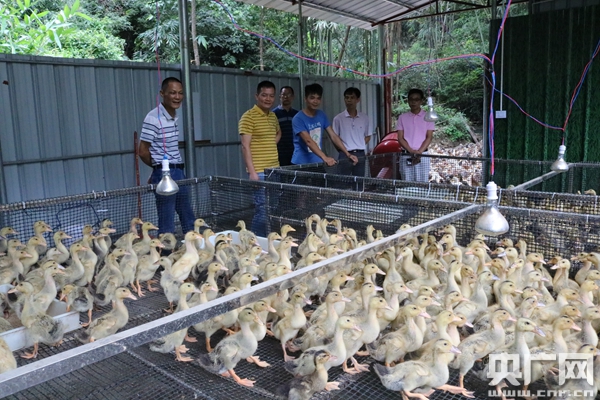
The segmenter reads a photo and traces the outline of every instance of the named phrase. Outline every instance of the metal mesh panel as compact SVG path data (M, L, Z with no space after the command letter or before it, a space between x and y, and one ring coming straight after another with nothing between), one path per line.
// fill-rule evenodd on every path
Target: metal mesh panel
M555 192L570 193L574 194L580 192L582 193L590 189L592 189L597 192L600 190L600 163L574 163L569 165L569 170L565 173L559 174L547 180L529 188L531 190L550 192Z
M434 155L430 154L421 156L430 159L431 165L429 180L431 182L445 184L461 184L475 187L486 185L491 159L485 158L476 158ZM550 171L551 161L510 160L496 159L494 181L502 187L515 186L533 179ZM366 156L367 171L364 176L368 177L390 179L401 179L399 172L400 153L385 153ZM338 166L328 167L323 163L314 163L281 167L279 168L287 170L334 174L338 173ZM343 160L339 162L343 165L348 165L349 160Z
M472 187L465 185L454 185L430 183L408 182L400 180L367 178L301 171L296 170L272 169L267 172L267 179L271 181L292 184L314 186L320 188L329 188L364 192L390 195L404 197L422 198L478 204L486 204L486 191L480 187ZM600 215L599 197L592 194L551 193L542 191L529 190L528 188L539 186L530 181L520 185L521 190L513 189L499 189L499 205L504 206L583 214ZM558 179L562 175L553 175Z
M431 230L451 221L456 227L460 244L466 244L474 235L473 227L478 214L467 213L451 218L439 218L452 212L456 212L468 204L395 196L389 194L356 192L279 183L242 181L229 178L213 177L198 183L196 193L202 193L206 219L217 230L233 228L238 219L251 219L253 214L252 196L254 190L264 188L268 196L270 229L278 229L282 223L290 223L297 229L296 236L303 236L302 219L315 212L323 216L334 211L338 213L327 218L339 217L345 226L354 227L361 236L370 218L380 218L374 225L388 235L393 233L400 223L423 224L423 230ZM279 341L266 337L259 345L257 353L262 359L273 365L263 370L242 360L236 369L238 375L256 380L256 387L248 389L237 385L231 380L210 373L195 364L175 362L173 354L152 353L146 345L123 349L122 353L24 390L8 397L12 399L46 398L95 399L151 398L160 399L190 398L229 399L238 396L253 399L275 398L274 389L292 377L282 369L282 355ZM528 251L540 251L547 257L557 254L567 256L583 250L588 251L597 250L600 246L600 217L512 208L501 208L512 228L506 236L513 239L524 238L529 244ZM346 375L339 367L330 370L330 379L342 382L342 391L316 394L315 399L380 399L397 398L398 394L386 391L373 371L355 376ZM134 301L126 301L131 316L126 330L161 318L168 302L160 291ZM39 360L82 346L70 333L59 347L40 346ZM476 399L486 399L489 386L470 373L466 378L466 387L476 391ZM204 352L203 337L191 329L190 333L198 337L198 343L188 343L189 356L194 357ZM137 191L131 191L114 197L125 203L137 199ZM436 391L431 399L458 399L463 397ZM3 209L4 216L8 218L23 211L12 205ZM130 216L114 222L126 227ZM19 359L19 366L38 362ZM78 217L78 208L70 208L75 221ZM351 201L362 202L356 210L351 207ZM219 305L213 307L217 313L227 311ZM456 384L456 373L452 372L450 384ZM78 362L85 366L86 360L84 354ZM55 207L56 201L48 201L47 207ZM366 253L359 252L352 257L364 257ZM105 308L95 312L94 317L105 312ZM213 336L213 345L223 334ZM370 359L360 358L360 362L373 363ZM44 207L39 203L40 213ZM251 300L248 296L243 304Z
M129 221L134 217L138 216L145 221L157 221L155 198L152 186L149 186L50 199L5 205L0 205L0 225L13 227L18 233L19 240L26 241L32 234L32 226L37 220L42 220L49 224L54 231L62 230L74 238L71 242L80 237L84 225L89 224L98 229L103 219L110 218L117 235L125 233L129 228ZM191 179L177 182L181 186L189 186L191 190L191 203L196 215L205 215L209 213L210 207L208 194L209 190L209 177L198 179ZM52 234L45 234L49 247L54 246ZM176 216L176 229L180 230L179 220ZM71 241L63 241L68 245Z

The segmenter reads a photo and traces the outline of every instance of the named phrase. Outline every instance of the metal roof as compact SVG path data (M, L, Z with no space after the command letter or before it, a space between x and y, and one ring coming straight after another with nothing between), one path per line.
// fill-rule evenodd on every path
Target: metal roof
M373 29L379 24L384 23L428 5L434 4L436 0L313 0L302 0L302 15L308 17L358 27L369 30ZM296 0L238 0L246 3L298 14L298 5ZM471 4L463 2L461 4Z

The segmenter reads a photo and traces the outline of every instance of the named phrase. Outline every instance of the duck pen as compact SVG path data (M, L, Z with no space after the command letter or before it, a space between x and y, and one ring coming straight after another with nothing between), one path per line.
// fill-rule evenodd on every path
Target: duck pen
M256 380L254 387L242 387L231 380L209 372L195 363L175 362L174 355L150 352L148 343L181 329L249 304L295 285L305 279L341 269L347 264L367 259L391 246L405 244L412 238L423 233L436 234L444 225L453 224L456 228L458 242L464 245L475 237L474 225L484 206L470 202L418 197L403 197L393 193L357 191L277 182L257 182L219 177L206 177L178 182L190 186L196 217L202 217L215 232L233 229L238 220L251 221L254 212L253 195L258 190L264 191L267 197L269 230L277 230L287 222L297 230L291 234L302 240L305 234L304 219L314 213L341 221L343 226L353 227L363 239L367 224L383 231L383 238L291 273L171 315L164 316L163 309L169 305L162 291L150 292L136 301L126 301L130 321L117 334L83 345L71 334L65 335L64 341L56 347L41 345L38 360L18 359L19 368L0 374L0 397L12 399L119 399L142 398L167 399L229 399L238 396L253 399L275 399L277 387L293 377L284 370L280 342L268 337L259 343L256 355L271 365L263 369L242 360L236 368L236 374ZM121 190L0 206L0 216L3 226L13 226L24 241L35 220L45 219L55 230L89 224L99 226L103 218L110 218L117 228L116 237L126 232L132 217L140 216L144 220L155 220L153 187L146 186ZM581 251L598 251L600 247L600 217L583 213L558 212L514 207L500 207L510 225L510 231L504 237L526 240L528 251L538 251L549 257L560 254L567 258ZM372 370L356 375L346 374L340 367L329 369L329 380L339 381L341 390L314 394L313 399L380 399L397 398L399 394L386 389ZM471 372L466 376L465 385L477 399L488 399L492 386ZM195 358L204 353L203 336L190 329L189 334L197 338L199 343L188 343L188 356ZM458 399L462 397L437 390L430 399ZM457 385L458 373L452 369L449 384ZM406 222L413 227L396 233L397 229ZM109 306L94 312L94 318L105 313ZM374 363L369 357L359 357L359 362ZM539 382L530 389L545 387ZM215 342L224 336L214 335Z

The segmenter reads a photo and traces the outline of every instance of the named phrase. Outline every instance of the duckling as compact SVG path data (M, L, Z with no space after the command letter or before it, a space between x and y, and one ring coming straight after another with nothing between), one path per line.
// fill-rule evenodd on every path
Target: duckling
M560 259L558 263L551 267L551 269L556 271L553 281L553 288L555 292L560 292L562 289L567 288L575 290L579 290L579 285L574 281L569 279L568 277L571 266L571 262L566 259Z
M158 235L158 239L160 240L164 247L164 250L173 252L172 251L176 248L177 244L177 240L174 234L168 232L166 233L162 233Z
M141 227L142 231L142 239L138 242L133 245L133 251L140 257L146 254L150 253L151 245L150 243L152 239L149 234L149 230L156 230L160 229L153 224L149 222L144 222Z
M83 327L87 327L92 321L92 313L94 302L94 297L90 293L88 289L84 287L80 287L70 284L68 284L63 288L60 299L61 301L66 299L67 305L67 312L69 312L72 306L75 311L82 312L87 312L88 318L88 322L80 325Z
M6 266L0 268L0 285L5 284L10 284L18 280L24 276L25 272L23 264L23 260L28 259L34 257L25 250L15 250L12 254L11 258L12 260L10 264Z
M485 290L485 286L490 284L495 281L500 279L489 271L484 271L477 277L473 294L469 300L469 301L462 302L454 308L454 312L463 314L469 323L471 323L482 313L487 309L488 299Z
M65 326L60 320L56 320L43 312L27 312L29 307L30 307L29 302L30 299L26 299L21 320L23 324L28 330L31 339L34 343L34 347L33 352L24 354L20 357L28 359L36 358L38 354L38 347L40 342L50 345L55 345L62 341L65 330Z
M574 348L586 343L597 347L599 339L596 331L592 325L592 321L600 319L600 309L595 306L585 308L582 318L582 331L574 335L571 335L567 338L570 350L574 351L578 349Z
M274 336L281 341L282 348L284 355L284 361L288 361L294 358L287 354L286 349L287 342L295 337L300 329L306 325L307 320L302 308L304 304L311 304L311 302L302 292L296 292L291 297L290 301L293 306L293 311L277 322L273 327Z
M8 291L6 295L6 301L8 305L19 319L21 318L23 309L26 301L30 295L34 293L34 287L28 282L20 282L18 286Z
M389 287L388 290L391 294L387 304L390 305L391 310L383 309L378 310L377 316L381 332L388 327L398 316L400 309L400 303L404 301L413 291L402 283L396 282ZM399 297L402 296L402 299Z
M123 276L123 286L131 285L132 289L135 291L137 291L134 280L135 280L136 269L139 261L137 254L133 250L133 240L138 238L137 234L131 232L127 234L127 239L125 247L127 254L124 255L119 263L120 270Z
M530 351L532 355L553 354L568 353L568 346L563 336L563 331L570 329L581 331L581 328L574 323L572 319L566 316L561 316L554 321L553 326L553 343L545 346L532 348ZM548 368L554 363L542 362L531 363L531 382L534 382L543 377L544 373L544 368ZM522 389L526 391L529 384L525 384Z
M187 335L188 329L186 326L185 328L167 335L150 344L150 350L155 352L168 353L174 350L176 354L176 361L187 362L193 361L192 357L185 357L180 354L185 353L188 349L183 344L184 339ZM180 294L177 308L175 312L177 312L189 309L187 301L187 296L192 293L197 293L201 291L192 284L188 282L181 285L179 290Z
M201 354L197 360L200 365L212 371L220 373L223 375L232 377L238 384L249 387L253 386L255 382L246 378L242 379L235 373L234 369L239 361L253 355L257 348L258 342L250 327L252 321L260 324L260 320L255 311L249 308L245 308L240 312L238 317L241 330L233 335L225 338L215 347L214 351L208 354Z
M290 400L307 400L311 398L313 394L326 388L328 377L328 373L325 367L326 363L332 358L335 359L335 356L325 350L319 350L312 355L315 366L315 371L309 375L295 378L276 390L277 394Z
M149 253L139 257L138 261L138 265L136 269L135 281L137 288L137 292L140 297L144 295L141 288L140 281L146 282L148 291L151 292L158 290L150 286L154 282L152 279L160 265L158 262L160 255L157 249L165 247L159 239L152 239L149 243Z
M11 323L6 319L2 317L0 317L0 333L2 333L13 329L13 327Z
M128 234L131 233L135 234L137 238L138 232L137 225L142 225L143 221L139 218L135 217L131 219L130 224L130 228L128 232L123 235L114 243L116 248L125 248L127 247L127 243L129 239Z
M366 317L359 322L359 326L363 332L359 335L352 335L350 331L346 331L343 337L346 348L346 358L342 366L345 372L352 374L363 372L368 370L368 366L358 363L354 356L363 345L367 345L376 340L380 332L380 328L377 319L377 311L381 309L391 309L385 299L377 297L370 298ZM352 369L347 368L347 362L348 358L352 361L353 365Z
M406 324L398 330L389 333L385 335L378 340L366 345L372 358L378 361L384 361L386 366L390 366L398 360L403 361L405 355L411 352L418 350L423 344L423 333L416 324L415 319L418 315L425 318L431 318L423 309L413 304L408 304L401 310Z
M344 344L343 335L346 330L352 330L359 336L362 331L354 319L350 317L343 316L338 319L336 326L336 330L333 339L329 344L321 346L313 347L302 353L300 357L296 360L292 360L284 363L284 368L295 376L304 376L312 374L315 370L313 354L321 350L326 350L336 357L325 363L325 369L341 365L344 361L346 356L346 348ZM326 390L333 390L338 388L340 382L329 382L326 386Z
M6 253L8 249L8 237L11 236L18 235L18 232L11 227L3 227L0 231L0 253Z
M55 278L56 284L59 289L61 289L67 284L71 284L76 282L83 278L85 270L80 258L80 254L82 254L89 249L81 243L75 243L70 246L70 251L71 257L73 262L67 267L63 270L64 274L60 275Z
M163 289L165 296L169 302L170 307L164 312L171 313L174 311L173 306L173 302L178 299L178 289L181 283L182 283L171 274L171 270L172 262L169 257L161 257L158 262L164 269L161 273L160 285Z
M121 287L115 290L115 305L111 311L93 321L87 328L86 332L79 332L75 334L76 338L83 343L93 342L93 341L107 337L115 333L127 324L129 317L128 311L123 301L126 298L137 300L130 290L124 287Z
M505 331L502 323L505 321L511 321L515 322L518 321L509 314L506 310L499 309L494 312L492 316L492 324L489 330L478 332L464 339L458 346L461 352L454 360L451 365L452 368L459 369L459 387L464 388L464 377L468 371L472 368L476 360L484 357L504 345L505 339Z
M57 262L59 264L63 264L69 259L70 253L66 246L61 242L64 240L73 238L61 230L59 230L54 233L53 238L56 247L48 249L48 250L43 258L42 257L41 263L52 260Z
M396 260L397 261L401 261L400 269L400 273L404 279L409 281L427 276L424 268L417 264L413 261L413 251L408 247L404 247L400 252Z
M402 363L390 368L379 364L375 364L374 368L382 383L386 388L390 390L403 392L403 397L406 398L406 396L415 397L425 400L434 392L433 388L437 389L447 391L453 394L461 394L467 397L473 397L471 392L459 387L448 385L449 375L448 365L453 358L455 354L460 354L460 350L451 344L448 340L441 339L435 342L434 351L434 357L427 362L417 361L409 361ZM426 391L426 395L411 392L417 388Z
M335 309L335 304L338 302L349 302L350 300L344 297L340 291L332 291L327 296L325 302L327 309L326 317L311 325L304 333L304 335L294 340L293 344L298 347L303 351L305 351L309 348L325 344L334 334L337 320L339 317Z
M171 273L174 278L183 281L188 277L192 269L198 262L200 258L198 253L194 245L194 240L202 237L194 231L188 231L185 236L185 246L186 250L183 256L171 266Z
M44 237L45 232L52 232L52 228L45 222L41 220L35 222L33 228L34 232L34 236L39 239L39 243L36 244L35 252L40 255L44 255L47 250L47 243Z
M40 291L31 295L25 305L31 305L30 313L45 313L50 305L57 295L57 289L55 281L53 277L58 274L63 274L64 268L53 262L44 272L44 286ZM24 318L27 313L26 307L24 306L22 318Z
M0 337L0 375L6 372L17 368L17 363L15 358L13 354L8 345L4 339Z
M203 332L205 335L205 341L206 349L209 353L213 351L210 342L212 335L220 329L226 329L233 325L239 317L239 309L235 309L223 314L212 318L194 325L194 329L198 332ZM192 305L203 304L207 302L208 293L217 291L216 287L213 286L207 282L201 286L201 292L196 301ZM239 290L234 287L229 287L225 293L229 294Z
M542 321L551 322L559 316L563 307L567 306L569 303L569 301L579 300L579 293L576 291L571 289L565 288L560 291L554 303L543 308L538 311L539 319Z

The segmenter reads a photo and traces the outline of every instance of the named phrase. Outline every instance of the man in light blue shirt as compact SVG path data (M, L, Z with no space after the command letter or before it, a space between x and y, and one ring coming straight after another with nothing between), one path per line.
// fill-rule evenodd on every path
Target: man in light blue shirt
M305 87L305 107L297 113L292 122L294 135L294 153L292 157L292 163L296 164L319 163L323 162L328 166L332 166L336 164L336 160L326 155L321 149L322 138L325 131L328 133L331 140L338 150L346 156L354 164L358 163L358 159L347 151L341 139L333 130L325 113L320 108L323 90L322 86L318 84L312 84Z

